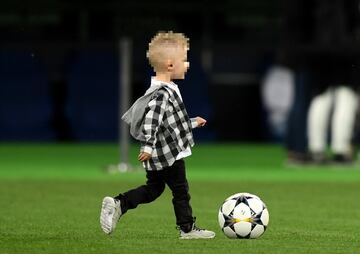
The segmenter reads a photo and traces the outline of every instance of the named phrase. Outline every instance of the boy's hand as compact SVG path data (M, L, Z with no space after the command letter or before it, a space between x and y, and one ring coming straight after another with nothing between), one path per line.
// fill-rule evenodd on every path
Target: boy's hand
M196 117L196 122L197 120L198 127L203 127L206 123L207 121L204 119L200 117Z
M145 152L141 152L138 156L138 160L142 162L149 160L151 158L151 154L149 154Z

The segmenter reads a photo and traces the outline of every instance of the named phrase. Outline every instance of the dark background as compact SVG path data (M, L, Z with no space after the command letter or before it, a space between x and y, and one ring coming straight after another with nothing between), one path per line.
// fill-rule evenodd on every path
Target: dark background
M260 94L260 81L266 70L275 60L281 46L285 20L281 1L275 0L176 1L111 1L48 0L38 1L2 0L0 10L0 140L38 140L49 141L82 140L86 141L105 140L115 141L117 137L118 110L119 56L119 39L125 37L132 38L132 102L143 93L149 83L152 72L145 56L148 43L159 30L182 32L190 38L190 69L185 81L180 82L185 103L191 116L200 115L208 119L208 127L194 134L203 140L246 141L266 140L266 128Z

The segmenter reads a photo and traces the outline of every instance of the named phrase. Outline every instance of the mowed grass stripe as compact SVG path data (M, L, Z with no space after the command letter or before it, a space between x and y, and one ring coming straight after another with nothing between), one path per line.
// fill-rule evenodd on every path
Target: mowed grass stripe
M285 165L284 151L281 147L272 145L244 144L199 144L193 148L193 155L186 159L188 177L193 180L222 181L311 181L319 182L326 181L336 182L340 181L351 182L360 181L360 168L356 166L352 167L302 167L290 168ZM144 171L136 160L139 147L135 144L131 146L130 155L130 163L136 167L137 171L125 174L109 175L105 171L108 165L118 163L118 149L116 144L11 144L1 143L0 148L0 179L48 179L77 180L84 179L103 180L108 181L122 179L133 181L144 178Z

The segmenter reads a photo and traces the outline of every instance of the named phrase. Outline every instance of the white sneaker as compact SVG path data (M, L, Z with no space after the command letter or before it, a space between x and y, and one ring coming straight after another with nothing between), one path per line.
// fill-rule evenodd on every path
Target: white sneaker
M194 223L192 229L192 230L186 233L180 229L180 239L211 239L215 237L215 233L211 231L203 229L198 228Z
M122 215L122 213L120 205L120 200L115 200L114 198L110 197L105 197L102 202L102 205L100 217L100 224L102 229L106 234L110 234L115 230L117 223Z

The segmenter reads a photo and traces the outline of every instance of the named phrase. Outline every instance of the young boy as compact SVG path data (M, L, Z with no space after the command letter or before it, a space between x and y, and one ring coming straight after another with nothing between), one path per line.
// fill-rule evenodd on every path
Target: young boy
M152 79L151 86L143 97L139 98L124 115L122 119L130 124L130 131L133 137L142 142L138 160L142 162L146 172L146 184L114 197L107 197L103 198L100 220L102 230L108 235L113 232L120 217L130 209L136 208L139 204L150 203L162 194L167 184L171 190L173 197L173 203L177 224L180 231L180 239L208 239L216 237L214 232L198 228L195 224L195 219L192 214L188 183L186 178L184 158L191 155L191 148L194 144L192 132L192 128L205 126L206 120L200 117L189 119L177 85L171 81L177 79L183 79L188 68L187 55L189 48L188 39L182 33L175 33L171 32L160 32L151 40L147 53L147 57L156 74Z

